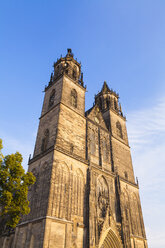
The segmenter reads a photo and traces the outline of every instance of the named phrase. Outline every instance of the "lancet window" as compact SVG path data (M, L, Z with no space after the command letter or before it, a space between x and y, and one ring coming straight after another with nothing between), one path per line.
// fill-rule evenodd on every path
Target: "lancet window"
M74 88L71 92L71 105L75 108L77 108L77 93L75 89Z
M103 159L106 163L108 160L109 154L108 145L106 139L104 139L103 142Z
M77 72L76 67L74 67L72 72L72 76L75 81L77 77Z
M124 206L125 215L125 219L126 221L130 221L130 209L129 211L130 207L130 202L129 198L128 193L127 191L124 191L123 197L124 197L123 201L124 200L123 204L124 202L123 208Z
M121 125L119 121L117 121L116 124L116 131L118 136L123 139L123 136L122 129Z
M95 136L95 134L93 130L91 130L90 137L90 151L92 155L94 155L96 150Z
M44 133L44 136L42 140L41 150L42 152L46 151L47 147L48 147L49 137L49 131L47 128Z
M50 95L49 102L49 107L48 105L49 108L53 106L55 97L55 89L53 89Z
M116 99L114 97L114 109L117 110L118 110L117 103Z
M139 209L138 202L137 198L135 194L133 194L132 197L132 205L131 207L133 219L134 234L138 235L139 236L143 235L142 234L141 221L141 219Z
M84 192L84 176L81 170L79 168L76 172L70 171L70 170L66 164L61 164L56 168L55 181L55 188L54 190L55 194L53 211L53 215L59 218L64 218L68 220L70 220L72 215L84 216L83 215Z

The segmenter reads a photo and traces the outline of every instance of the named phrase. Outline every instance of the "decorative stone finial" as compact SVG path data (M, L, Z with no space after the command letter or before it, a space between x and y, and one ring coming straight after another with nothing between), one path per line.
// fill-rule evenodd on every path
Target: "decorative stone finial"
M67 56L69 57L73 57L72 49L70 48L68 48L67 51Z
M50 80L51 83L53 80L53 73L51 73Z
M29 154L28 164L30 162L31 158L31 154Z
M84 85L83 78L83 73L81 73L80 82L82 86Z

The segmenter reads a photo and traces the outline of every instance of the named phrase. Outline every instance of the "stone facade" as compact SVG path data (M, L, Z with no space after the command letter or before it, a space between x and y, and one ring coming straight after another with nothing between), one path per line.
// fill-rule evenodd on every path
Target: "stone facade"
M138 185L135 181L127 135L126 123L126 119L123 115L121 107L118 100L119 96L114 91L109 89L108 85L104 82L102 89L95 97L95 102L92 108L85 112L85 97L86 87L84 87L83 78L81 71L81 66L74 58L69 48L66 57L59 59L54 65L54 72L51 76L50 82L45 89L45 94L36 141L33 158L29 160L29 171L33 172L37 179L35 185L31 186L29 192L29 196L31 212L28 216L24 216L15 231L15 235L11 237L12 241L8 238L4 238L3 247L22 248L104 248L108 247L147 248L147 244L139 195L139 189Z

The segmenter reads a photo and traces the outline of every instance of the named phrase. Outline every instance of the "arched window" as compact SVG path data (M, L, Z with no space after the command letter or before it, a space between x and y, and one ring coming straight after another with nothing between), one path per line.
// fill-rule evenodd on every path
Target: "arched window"
M54 203L53 207L54 211L54 215L58 217L59 218L64 218L69 219L72 209L71 208L72 204L68 206L68 202L70 202L70 185L72 188L72 182L71 177L70 170L65 161L57 166L55 174L55 188L54 192L56 201ZM62 247L62 244L61 246L58 247Z
M75 185L76 183L75 191L75 195L77 196L75 200L76 206L75 210L75 215L82 216L83 216L83 210L84 194L84 176L83 172L79 169L76 171L75 178Z
M42 140L41 150L42 152L46 151L48 145L49 137L49 131L47 128L44 133L44 136Z
M52 105L53 107L55 96L55 89L53 89L50 95L49 102L49 107L48 105L49 109Z
M114 97L114 109L117 110L118 110L117 103L116 99Z
M93 130L92 130L90 134L90 151L92 155L94 155L96 150L95 136L95 134Z
M139 203L137 197L135 193L133 193L132 197L131 201L132 199L132 204L131 208L132 212L132 216L134 225L134 234L140 236L142 235L141 217L141 214L139 210L140 210L139 207Z
M107 109L107 99L105 99L103 100L104 104L104 109Z
M124 199L123 203L124 203L123 207L125 211L125 217L126 221L129 221L130 217L130 199L127 191L125 190L123 193Z
M104 139L103 142L103 159L106 163L108 161L109 155L108 144L106 139Z
M100 97L99 100L99 104L102 111L102 98Z
M75 81L77 77L77 70L75 65L72 72L72 76Z
M74 88L71 92L71 105L76 108L77 108L77 93L75 89Z
M60 66L58 65L55 69L55 76L57 77L59 75L60 71Z
M119 121L117 121L116 126L116 131L118 136L123 139L122 129L121 125Z
M108 109L110 106L110 101L109 97L106 98L106 103Z

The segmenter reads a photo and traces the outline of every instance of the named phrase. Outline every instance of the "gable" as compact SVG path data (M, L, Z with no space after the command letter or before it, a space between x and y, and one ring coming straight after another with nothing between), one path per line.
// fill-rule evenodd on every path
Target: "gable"
M87 118L88 118L94 122L98 125L102 127L108 131L108 130L107 128L101 112L98 106L96 104L91 110L86 112L87 114Z

